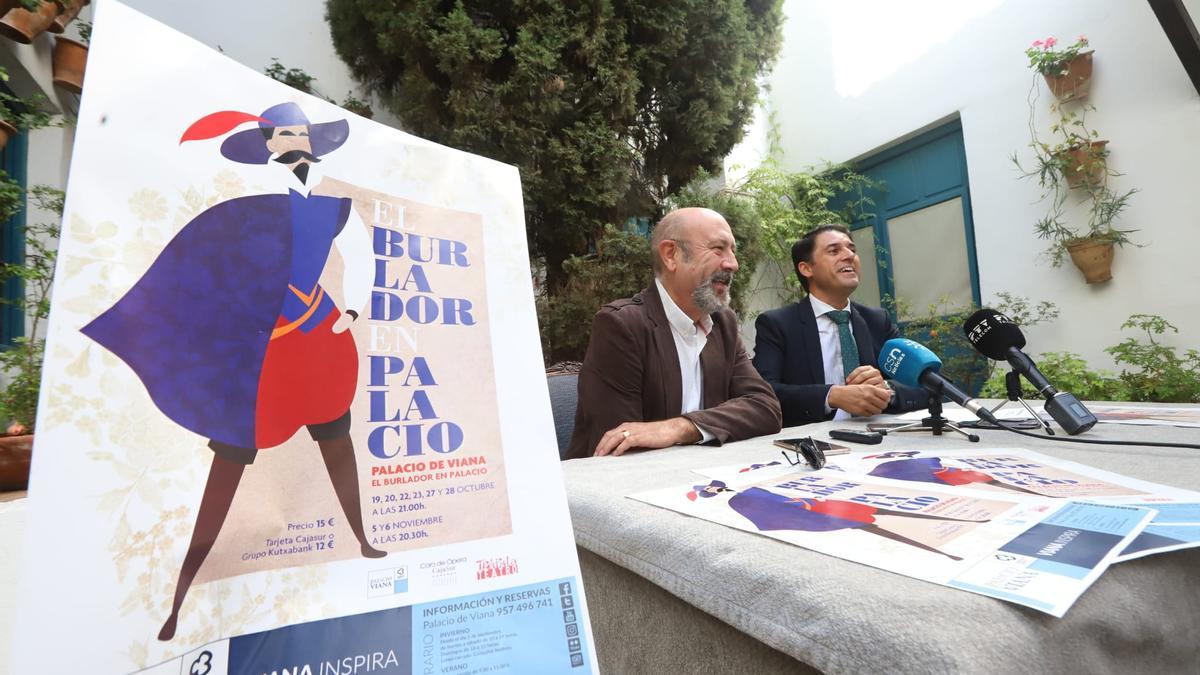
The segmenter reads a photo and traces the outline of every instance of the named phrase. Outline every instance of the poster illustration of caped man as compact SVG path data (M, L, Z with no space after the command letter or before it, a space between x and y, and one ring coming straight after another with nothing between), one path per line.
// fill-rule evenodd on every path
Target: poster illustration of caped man
M296 103L275 104L258 115L234 111L212 112L188 126L179 143L201 143L223 137L219 151L224 158L241 164L278 165L282 193L244 196L215 204L186 224L164 248L146 272L121 299L81 330L124 361L142 382L156 407L173 422L208 439L213 456L188 549L179 573L171 610L157 637L163 641L174 638L181 605L222 528L242 478L259 451L282 445L304 427L318 448L339 504L365 558L388 555L370 544L364 530L350 411L358 380L358 349L348 328L368 306L371 289L371 245L367 229L353 209L351 199L312 194L312 167L347 141L350 126L345 119L312 124ZM334 247L344 262L343 297L334 299L319 282Z

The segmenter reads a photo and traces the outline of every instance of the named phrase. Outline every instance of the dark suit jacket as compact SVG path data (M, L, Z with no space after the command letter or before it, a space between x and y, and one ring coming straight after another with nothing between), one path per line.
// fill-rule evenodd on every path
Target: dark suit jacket
M657 289L654 285L631 298L606 304L594 318L590 340L579 378L579 398L574 430L567 458L590 457L603 434L624 422L658 421L680 416L682 405L682 379L675 342ZM700 357L703 376L702 409L683 416L709 431L721 443L777 432L781 427L780 407L770 387L755 371L738 337L735 314L727 308L713 314L713 327Z
M823 360L816 320L809 296L798 302L760 314L756 322L756 340L753 364L763 378L771 384L781 404L784 427L828 420L834 415L825 413L825 402L831 385L825 383ZM860 358L860 364L878 367L877 357L885 341L900 336L887 312L882 309L867 307L852 301L851 323ZM923 390L892 382L898 396L885 412L896 413L919 409L927 406L928 396Z

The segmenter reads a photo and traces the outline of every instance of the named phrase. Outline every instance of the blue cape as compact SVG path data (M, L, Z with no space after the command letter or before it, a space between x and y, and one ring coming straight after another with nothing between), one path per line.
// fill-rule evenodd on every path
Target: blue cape
M166 246L145 274L118 302L82 329L83 333L125 361L142 382L156 406L173 421L201 436L242 448L256 448L254 419L260 372L270 336L286 295L292 251L292 219L288 194L244 196L214 205L187 224ZM349 200L317 196L332 219L349 208Z

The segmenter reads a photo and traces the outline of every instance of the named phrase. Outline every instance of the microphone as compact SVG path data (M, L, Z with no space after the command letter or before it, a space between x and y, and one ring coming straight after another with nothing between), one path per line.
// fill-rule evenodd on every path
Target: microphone
M886 342L882 348L878 359L882 372L890 378L908 386L921 387L939 397L943 395L987 422L999 426L995 416L979 402L965 393L938 372L942 364L939 358L926 347L914 341L901 338L894 338Z
M1093 427L1098 420L1073 394L1058 391L1038 369L1034 361L1020 350L1027 342L1019 327L1007 316L994 310L985 308L975 312L963 324L964 333L976 350L991 359L1008 362L1014 370L1027 378L1046 401L1044 408L1059 425L1070 435L1077 435Z

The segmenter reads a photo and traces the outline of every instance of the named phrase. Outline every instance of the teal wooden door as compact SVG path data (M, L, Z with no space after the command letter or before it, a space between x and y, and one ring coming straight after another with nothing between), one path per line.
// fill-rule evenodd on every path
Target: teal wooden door
M854 299L867 305L890 306L888 299L899 299L901 308L896 318L902 322L928 314L928 306L938 303L959 308L980 303L980 297L971 206L961 124L954 121L859 162L855 169L881 185L866 192L875 204L862 206L862 215L850 226L862 260L862 278Z
M24 207L0 225L0 263L23 264L25 249L24 229L28 199ZM23 188L26 182L27 133L21 132L9 140L0 153L0 168ZM10 303L0 304L0 347L11 344L14 338L23 336L25 331L25 315L20 307ZM24 286L20 278L8 278L2 285L0 291L5 299L16 299L23 296Z

